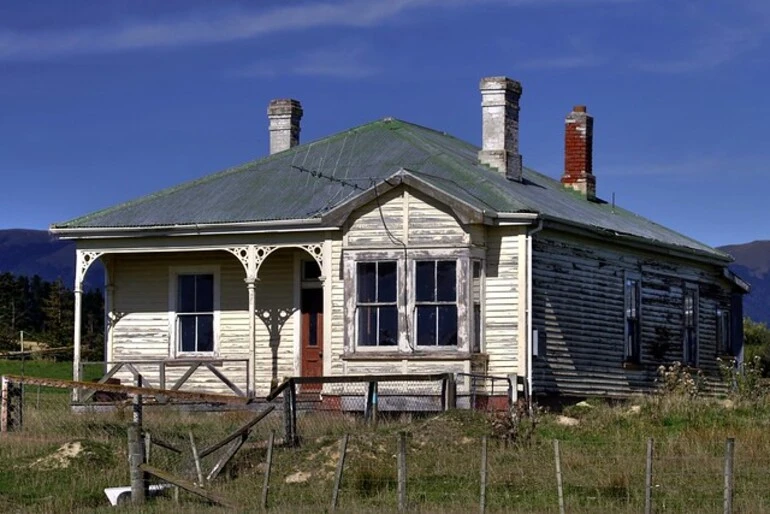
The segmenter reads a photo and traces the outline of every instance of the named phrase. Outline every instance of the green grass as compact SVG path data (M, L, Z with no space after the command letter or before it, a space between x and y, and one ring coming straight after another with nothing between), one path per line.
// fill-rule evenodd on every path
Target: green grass
M488 436L487 512L553 512L557 510L553 440L560 439L565 499L568 512L643 512L646 438L655 439L654 512L721 512L725 438L736 438L735 475L735 512L764 512L770 510L770 492L765 485L770 459L770 404L762 399L726 407L717 401L654 397L631 402L642 407L636 412L627 405L610 406L595 402L592 407L567 411L580 422L577 426L560 425L556 414L541 413L532 439L521 444L503 444L495 435L485 414L458 410L429 417L383 418L376 428L364 425L356 416L327 413L299 414L299 430L303 444L298 448L275 447L269 502L273 513L322 512L328 509L342 434L350 434L339 512L394 512L397 504L396 446L399 432L408 431L408 496L413 512L469 512L478 510L480 474L481 436ZM64 395L36 408L27 402L24 431L0 436L0 512L111 512L101 489L128 483L125 427L131 418L130 407L109 413L71 414ZM189 455L189 430L193 433L198 448L207 447L246 421L253 412L207 413L181 412L164 407L145 408L145 428L150 434L183 448L187 455L181 458L154 446L150 464L192 479ZM211 489L242 505L245 512L258 511L266 456L265 442L271 430L281 437L282 421L279 410L257 426L249 440ZM130 512L218 512L222 510L184 492L178 507L168 499L154 500L142 508L125 508ZM71 441L80 441L91 453L76 458L67 469L44 469L32 464ZM204 473L210 469L224 450L203 459ZM290 477L301 479L290 484Z
M0 359L0 375L11 375L70 380L72 379L72 362L40 359L26 360L8 360ZM88 365L84 367L84 380L90 380L97 379L102 376L102 368L98 365Z

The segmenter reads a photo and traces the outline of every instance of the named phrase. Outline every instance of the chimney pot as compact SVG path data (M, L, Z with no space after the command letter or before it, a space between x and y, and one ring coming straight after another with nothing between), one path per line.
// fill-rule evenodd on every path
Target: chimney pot
M303 112L300 102L294 99L275 99L270 101L268 108L269 127L270 135L270 155L287 150L299 144L300 130L300 122Z
M517 81L504 77L487 77L480 80L480 89L482 97L482 149L478 155L480 163L485 164L498 170L511 180L521 181L522 176L522 158L519 152L519 137L518 133L519 123L519 102L522 91L521 84Z
M565 122L565 164L564 173L561 179L563 185L579 192L589 200L594 200L596 196L596 179L592 171L593 137L593 117L587 114L586 105L575 105L571 113L567 115Z

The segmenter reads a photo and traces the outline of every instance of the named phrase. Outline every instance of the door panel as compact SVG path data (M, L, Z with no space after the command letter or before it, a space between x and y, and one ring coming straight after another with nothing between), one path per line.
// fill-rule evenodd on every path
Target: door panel
M302 289L301 294L301 376L323 376L323 290L319 288L313 289ZM304 385L303 390L318 390L322 386L318 385Z

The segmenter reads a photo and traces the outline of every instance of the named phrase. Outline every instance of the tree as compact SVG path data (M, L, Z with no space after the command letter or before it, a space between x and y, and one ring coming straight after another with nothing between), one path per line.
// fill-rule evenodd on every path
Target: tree
M767 377L770 376L770 330L766 323L754 322L748 317L744 317L743 322L745 352L744 361L748 362L753 360L758 357L763 371L763 376Z
M74 311L72 293L63 286L62 281L58 279L51 284L50 290L47 296L43 301L44 327L44 338L46 342L53 346L68 346L72 340Z

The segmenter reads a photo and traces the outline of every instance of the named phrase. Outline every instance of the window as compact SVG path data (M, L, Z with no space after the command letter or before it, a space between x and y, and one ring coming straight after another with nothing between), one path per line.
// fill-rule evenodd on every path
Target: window
M381 261L377 262L358 262L357 267L357 302L358 346L397 346L398 340L397 277L397 263L393 261Z
M205 353L214 351L214 274L179 274L177 278L177 298L176 327L178 353Z
M473 338L471 347L472 351L477 353L481 351L482 330L481 315L482 317L481 304L481 298L482 264L480 260L473 260L472 265L472 287L473 309Z
M415 301L416 323L416 340L417 346L457 346L457 317L456 260L439 260L437 261L416 261L415 266Z
M717 351L719 355L733 355L731 332L731 319L729 310L721 309L717 309L716 314L717 336Z
M684 364L690 366L697 366L698 360L698 292L697 287L688 286L684 293L684 325L683 329L684 335L684 349L683 354L684 360Z
M641 283L638 276L627 276L625 283L625 343L624 354L625 360L630 362L639 363L641 359Z

